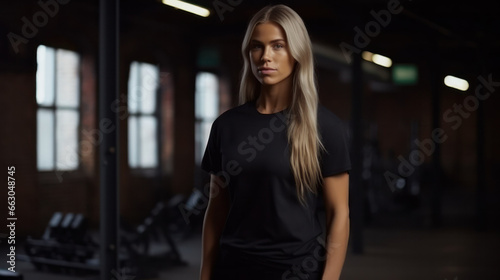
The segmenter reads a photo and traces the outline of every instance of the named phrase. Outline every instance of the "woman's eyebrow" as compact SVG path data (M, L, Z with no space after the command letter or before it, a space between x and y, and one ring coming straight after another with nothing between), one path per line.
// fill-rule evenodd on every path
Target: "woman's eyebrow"
M285 42L285 40L280 38L281 39L277 39L270 41L270 43L283 42ZM252 39L251 42L254 43L261 43L262 45L262 42L258 40L254 39Z

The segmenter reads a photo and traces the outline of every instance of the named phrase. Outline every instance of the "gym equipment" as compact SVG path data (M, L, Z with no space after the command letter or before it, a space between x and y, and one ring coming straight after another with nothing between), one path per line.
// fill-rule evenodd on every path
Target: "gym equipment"
M119 259L120 267L129 269L128 275L140 275L146 272L151 273L154 269L145 269L158 261L165 267L165 262L175 265L185 265L172 235L174 233L184 235L189 229L180 214L178 208L185 200L184 195L176 195L166 203L159 201L141 224L135 228L121 226L119 233L120 244ZM29 261L39 270L48 270L60 272L95 273L99 272L99 245L91 236L87 229L87 220L83 214L54 212L43 234L40 239L27 238L25 245L26 256L19 256L19 259ZM165 250L157 250L161 247Z
M41 270L45 268L51 270L71 269L79 271L83 270L98 271L99 267L92 259L98 249L97 243L92 240L87 230L85 217L81 214L68 213L64 215L60 212L53 213L53 215L41 239L34 239L30 237L26 240L25 249L28 256L23 259L27 259L34 264L37 269Z
M170 225L172 224L172 220L169 216L178 202L180 202L179 197L175 197L167 204L162 202L158 202L149 214L140 225L136 228L135 232L125 232L122 230L121 238L122 246L124 246L132 259L141 260L146 260L152 257L159 258L167 258L175 264L180 265L186 264L182 260L176 244L171 236ZM151 247L153 241L156 241L156 245L167 245L171 249L159 254L152 252Z

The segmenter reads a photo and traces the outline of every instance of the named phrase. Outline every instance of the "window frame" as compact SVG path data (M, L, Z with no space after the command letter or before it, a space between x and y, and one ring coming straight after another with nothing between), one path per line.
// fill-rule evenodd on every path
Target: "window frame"
M129 73L127 81L127 119L127 146L126 144L127 152L127 166L133 174L138 174L145 175L149 177L154 176L161 165L161 86L161 68L159 63L152 63L140 60L132 60L129 64ZM154 99L155 105L152 113L144 113L141 109L141 103L137 103L137 109L135 112L131 112L130 108L129 99L131 95L130 85L129 87L132 65L137 62L141 66L144 64L154 66L157 72L155 94ZM143 166L140 159L141 157L141 152L140 145L141 141L140 133L137 139L136 147L137 155L137 166L132 166L130 163L130 121L131 117L135 117L137 121L136 120L137 131L140 132L140 123L141 118L146 117L152 117L156 120L155 131L156 151L155 158L155 162L154 166ZM139 67L139 74L141 70Z
M35 55L36 59L35 84L36 120L36 159L36 169L42 178L49 180L47 174L55 173L60 183L62 180L62 174L68 175L68 178L78 178L82 170L82 164L81 149L80 145L82 140L81 130L82 120L82 67L82 54L72 49L61 48L49 45L39 44L36 50L38 51L38 47L43 46L54 50L54 70L52 74L54 79L53 81L54 85L53 93L54 95L52 105L40 104L37 99L37 85L36 78L38 71L38 55ZM77 142L75 154L77 157L77 164L75 168L71 169L61 169L57 166L58 162L57 158L58 154L57 147L58 147L57 130L58 119L57 114L58 110L68 110L77 113L76 134L76 142ZM57 91L57 83L58 79L57 70L57 50L71 51L78 56L77 65L78 78L76 86L78 97L77 96L78 103L75 107L64 105L57 105L57 100L58 96ZM49 110L53 115L53 133L52 138L53 160L53 168L45 170L40 170L38 164L38 128L38 112L41 110Z
M213 123L221 113L221 75L216 71L205 69L198 69L195 76L195 94L194 123L195 150L194 161L195 165L201 165L201 161L202 161L208 139L207 136L205 143L198 144L198 131L197 127L205 123L209 123L211 128ZM197 95L196 81L199 73L206 73L214 75L216 79L217 91L216 90L217 102L216 114L212 120L206 120L209 118L201 118L197 116L197 111L196 106L197 102L196 97L197 99L196 93ZM198 150L199 154L196 154Z

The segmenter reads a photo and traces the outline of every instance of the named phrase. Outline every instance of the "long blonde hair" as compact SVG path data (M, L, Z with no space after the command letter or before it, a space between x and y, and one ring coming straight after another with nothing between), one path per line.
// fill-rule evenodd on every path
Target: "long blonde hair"
M285 32L292 57L297 61L293 74L293 85L292 100L289 110L289 116L287 136L290 149L290 162L297 189L297 195L302 205L306 204L306 193L309 191L316 194L322 182L321 170L319 160L319 151L323 148L317 127L318 96L315 82L313 58L310 38L303 22L299 15L292 9L284 5L266 6L255 14L249 23L242 45L242 52L244 63L239 94L240 104L256 100L260 93L257 80L252 73L248 49L252 34L256 25L267 22L272 22L281 26Z

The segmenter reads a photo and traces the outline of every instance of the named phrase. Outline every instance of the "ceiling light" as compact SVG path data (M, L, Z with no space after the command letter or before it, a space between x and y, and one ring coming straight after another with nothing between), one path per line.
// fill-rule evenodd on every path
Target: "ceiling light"
M390 58L377 54L373 54L372 59L372 60L374 63L384 67L391 67L392 63L392 61Z
M373 53L372 53L368 51L363 51L362 53L362 57L364 60L372 62Z
M392 65L392 60L389 58L385 56L379 54L375 54L368 51L363 51L361 55L364 60L369 61L381 66L386 67L391 67Z
M162 0L162 3L182 10L198 15L203 17L207 17L210 15L210 11L208 9L179 0Z
M444 82L446 86L457 89L462 91L466 91L469 87L469 83L466 80L449 75L448 75L444 78Z

